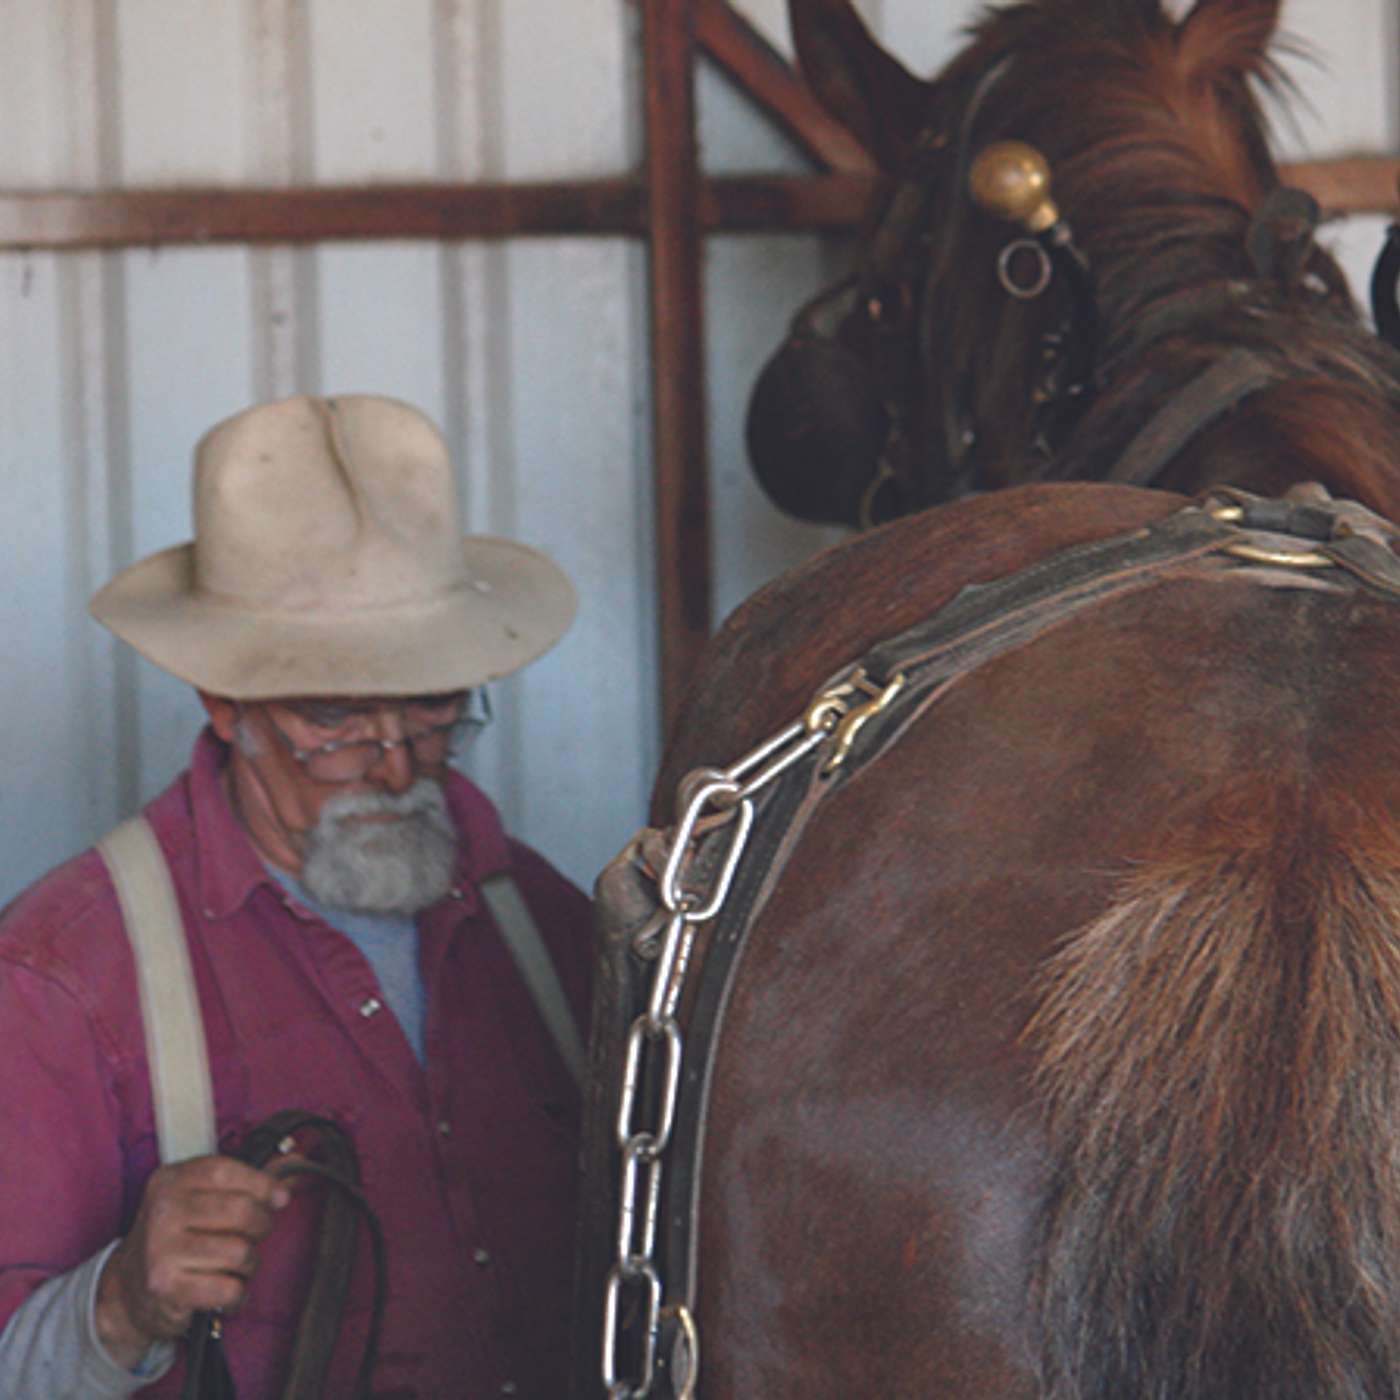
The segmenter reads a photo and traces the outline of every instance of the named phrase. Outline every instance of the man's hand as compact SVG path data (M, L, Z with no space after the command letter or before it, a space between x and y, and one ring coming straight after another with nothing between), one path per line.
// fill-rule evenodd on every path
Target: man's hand
M97 1335L112 1359L131 1370L152 1343L181 1336L195 1310L236 1310L242 1303L258 1263L258 1247L272 1229L275 1213L291 1200L291 1189L271 1174L224 1156L207 1156L160 1168L149 1178L138 1213L128 1234L109 1257L98 1285L95 1312Z

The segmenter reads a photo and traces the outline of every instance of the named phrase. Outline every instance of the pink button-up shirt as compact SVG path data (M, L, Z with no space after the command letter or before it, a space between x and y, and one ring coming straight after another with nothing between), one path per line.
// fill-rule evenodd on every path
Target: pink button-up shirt
M419 963L427 992L426 1061L420 1065L355 944L293 903L263 867L222 793L223 746L207 732L198 743L191 769L145 811L170 863L189 939L210 1052L220 1139L227 1146L278 1108L298 1107L329 1115L351 1129L360 1154L365 1190L384 1227L389 1253L389 1298L374 1386L375 1400L516 1395L556 1400L566 1392L567 1319L577 1178L578 1098L476 888L483 876L508 868L543 933L581 1026L586 1022L592 939L588 900L537 854L505 836L492 805L474 785L454 774L446 791L461 838L457 888L419 919ZM158 1156L135 973L112 889L99 856L90 851L58 868L13 902L0 922L0 1325L39 1283L78 1264L128 1227ZM276 1396L310 1267L319 1192L305 1190L278 1218L244 1309L226 1325L227 1350L241 1400ZM350 1395L372 1297L369 1249L363 1241L327 1394ZM177 1396L182 1364L143 1394Z

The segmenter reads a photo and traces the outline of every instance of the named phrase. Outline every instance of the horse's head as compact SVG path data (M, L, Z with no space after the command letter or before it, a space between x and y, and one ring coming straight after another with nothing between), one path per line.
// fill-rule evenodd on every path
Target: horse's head
M1179 21L1157 0L1031 0L990 11L974 29L969 44L934 81L919 82L878 46L845 0L789 0L799 62L816 95L877 155L893 192L860 248L854 273L799 312L788 341L765 369L750 404L748 438L756 472L775 503L798 515L843 523L868 523L964 494L1048 477L1104 475L1100 445L1116 441L1112 417L1141 421L1150 404L1127 390L1151 385L1158 348L1202 332L1211 318L1306 306L1340 326L1353 314L1343 277L1311 238L1316 209L1304 194L1279 189L1260 103L1261 91L1281 81L1268 56L1280 0L1201 0ZM1080 447L1092 418L1095 451Z

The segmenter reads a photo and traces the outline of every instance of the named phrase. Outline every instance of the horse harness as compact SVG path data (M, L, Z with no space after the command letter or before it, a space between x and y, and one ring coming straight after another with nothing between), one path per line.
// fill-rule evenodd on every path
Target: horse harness
M1357 588L1400 603L1399 531L1379 516L1310 484L1269 500L1227 487L1145 527L1067 550L996 581L967 587L932 616L872 649L821 685L803 714L729 767L692 772L681 784L674 827L640 832L598 880L602 975L618 991L602 1034L626 1034L614 1127L618 1156L616 1250L603 1293L601 1377L609 1400L687 1400L696 1393L700 1361L697 1240L701 1177L712 1076L727 1005L748 936L818 804L884 755L960 678L1097 604L1174 578L1238 576L1253 581L1294 583L1304 573L1326 588Z

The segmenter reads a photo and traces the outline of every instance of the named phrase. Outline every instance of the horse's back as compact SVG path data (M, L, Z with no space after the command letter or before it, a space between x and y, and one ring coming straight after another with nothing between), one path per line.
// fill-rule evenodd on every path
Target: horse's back
M735 610L709 646L664 755L655 788L657 819L667 821L676 784L691 767L715 762L717 744L735 754L787 720L810 699L815 685L871 646L928 617L964 587L1001 578L1056 552L1155 521L1184 505L1184 499L1156 491L1069 483L1004 491L955 502L853 537L778 577Z
M1400 1217L1384 1174L1384 1087L1398 1067L1400 970L1386 950L1391 909L1350 909L1350 933L1326 933L1313 905L1370 899L1400 865L1400 754L1387 715L1400 676L1400 608L1371 594L1280 571L1260 583L1220 577L1168 581L1099 602L958 679L897 742L817 806L749 935L718 1038L701 1195L700 1320L719 1344L707 1356L705 1395L1381 1395L1363 1376L1390 1361L1390 1323L1354 1312L1359 1273L1391 1273L1369 1256ZM1120 488L1059 487L980 498L893 526L830 553L749 604L720 640L667 769L729 761L800 709L820 680L976 581L998 578L1082 541L1143 526L1182 503ZM1236 928L1229 909L1173 924L1168 907L1229 885L1232 858L1287 892L1293 909L1269 906ZM1097 1353L1155 1300L1165 1317L1126 1371ZM1259 1136L1252 1183L1209 1153ZM1326 1111L1342 1140L1319 1153L1299 1115ZM1258 1203L1287 1200L1318 1236L1263 1218ZM1299 1061L1296 1016L1330 1062L1316 1075ZM1141 1163L1124 1134L1094 1136L1103 1114L1140 1131ZM1353 1208L1319 1172L1366 1178ZM1294 1269L1328 1277L1323 1295L1300 1301ZM1088 1323L1062 1294L1075 1279L1097 1307ZM1060 1344L1044 1333L1069 1319L1091 1339ZM1123 1241L1134 1211L1156 1242ZM1242 1356L1257 1364L1255 1388L1238 1389ZM1234 1332L1193 1346L1192 1325L1206 1328ZM1331 965L1350 990L1320 984Z

